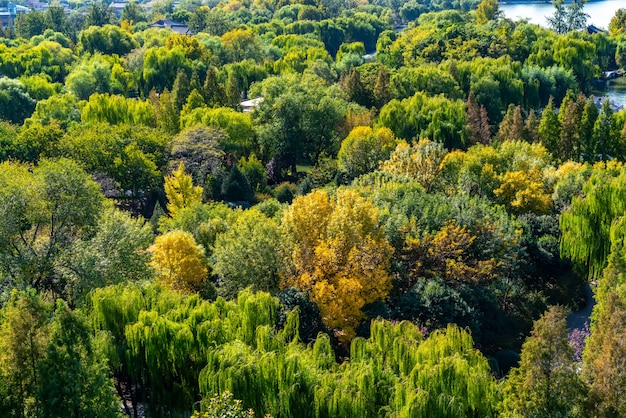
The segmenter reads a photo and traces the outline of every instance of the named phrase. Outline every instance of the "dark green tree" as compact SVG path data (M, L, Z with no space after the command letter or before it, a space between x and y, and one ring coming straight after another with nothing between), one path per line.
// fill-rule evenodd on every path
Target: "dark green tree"
M94 344L86 322L75 312L71 311L65 302L58 301L50 328L50 342L46 348L45 355L38 365L41 379L37 396L41 403L41 417L47 418L64 417L80 418L86 416L109 418L119 418L119 401L114 394L113 384L107 373L106 362L101 350Z

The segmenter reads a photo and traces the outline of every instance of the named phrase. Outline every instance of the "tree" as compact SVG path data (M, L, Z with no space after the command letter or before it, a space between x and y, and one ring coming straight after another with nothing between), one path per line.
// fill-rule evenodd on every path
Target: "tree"
M242 202L240 201L250 202L254 202L254 192L248 180L238 168L237 164L234 164L226 176L223 180L221 188L221 192L225 200L233 202Z
M102 209L103 197L97 184L71 160L62 159L58 161L42 161L31 171L25 166L7 162L0 164L0 276L4 282L22 288L30 286L40 291L48 291L58 297L64 296L66 284L58 268L64 254L71 248L71 244L77 239L91 236Z
M257 158L255 154L251 154L248 158L243 157L238 161L238 166L241 171L248 180L250 186L255 193L265 191L267 187L267 174L264 166L261 161Z
M391 129L397 137L408 141L418 138L427 138L433 141L442 143L448 149L462 148L466 141L466 115L464 102L460 100L449 100L441 95L432 97L418 91L413 97L401 101L393 100L381 109L379 120L382 125Z
M580 138L579 135L579 129L582 111L582 107L576 99L572 98L566 98L562 103L559 115L561 126L561 133L558 148L559 152L555 155L562 161L573 160L578 160Z
M210 66L207 71L205 80L203 88L203 93L204 99L207 105L211 107L219 107L226 104L226 94L223 89L217 78L217 71L214 66Z
M47 307L35 292L19 292L14 289L9 300L0 310L0 412L5 416L23 417L31 415L38 415L41 410L40 399L37 392L42 381L38 365L45 352L49 337L47 322Z
M208 270L206 266L206 261L203 247L197 244L191 233L177 230L166 233L157 237L152 248L152 259L151 264L155 271L157 278L173 289L187 291L198 291L207 279Z
M478 5L476 11L477 22L480 24L484 24L492 20L495 20L500 17L501 13L499 9L499 5L498 0L482 0Z
M616 11L609 24L609 31L612 36L618 35L626 31L626 9L621 8Z
M133 24L146 21L146 12L144 6L140 5L135 1L131 1L125 5L121 13L120 20L125 21L131 22Z
M5 120L17 124L21 124L24 120L32 114L35 109L35 101L28 93L23 83L19 81L5 77L0 77L0 120Z
M391 98L390 91L390 83L389 74L385 66L381 66L379 70L373 92L374 100L374 105L380 110L384 105L388 103Z
M571 31L582 29L586 27L586 22L589 16L588 14L584 13L584 5L587 0L574 0L566 6L564 0L553 0L552 3L555 8L555 13L551 16L546 18L550 28L559 34L564 34Z
M89 8L87 16L84 24L84 28L88 28L92 26L96 26L101 27L113 23L115 19L115 15L113 9L108 5L104 3L98 2L93 2Z
M369 96L368 92L362 82L360 74L358 70L354 67L351 67L349 74L345 78L343 83L345 91L350 101L355 102L363 106L368 107L370 106L371 99Z
M39 363L41 381L37 395L41 402L41 416L47 418L63 416L77 418L85 416L96 416L106 418L119 418L119 400L114 394L114 387L106 369L106 361L101 350L94 344L86 322L75 311L71 311L65 302L59 300L50 326L50 341L46 349L45 356Z
M192 177L193 183L208 189L210 185L207 182L208 176L214 176L220 172L223 159L225 157L222 148L223 144L228 143L228 135L224 130L217 128L213 128L197 125L197 126L186 129L173 138L172 142L171 153L170 168L172 169L182 162Z
M215 243L212 257L214 261L213 268L213 273L219 277L220 293L232 298L245 288L250 287L255 291L263 291L275 294L279 288L279 273L281 269L282 259L279 251L281 243L281 232L276 222L254 208L240 213L235 221L226 232L217 236Z
M233 395L230 391L226 390L221 395L212 397L204 403L202 412L194 412L191 418L208 418L221 417L244 418L254 418L254 412L252 409L244 410L241 405L241 401L233 398Z
M314 75L306 74L302 76L296 75L266 78L259 86L260 90L258 93L264 97L254 115L258 128L259 141L264 161L274 160L278 173L277 178L281 178L280 170L290 167L292 176L296 178L297 164L303 161L317 161L322 154L335 154L337 145L337 127L346 114L346 103L341 97L341 92L337 88L328 86L324 80Z
M84 51L92 53L98 51L104 54L110 55L115 54L122 56L126 55L133 49L138 47L137 43L129 32L111 24L108 24L101 27L97 26L92 26L82 31L79 36L80 45Z
M604 99L600 112L593 126L593 130L592 134L593 142L597 147L597 152L596 157L604 160L612 158L621 154L619 149L616 144L614 128L613 125L613 111L611 107L610 100Z
M531 335L522 346L521 358L519 367L512 370L505 385L504 394L504 410L512 415L544 417L565 416L584 416L582 405L586 395L586 389L579 377L577 371L577 363L574 358L574 349L569 343L566 325L566 312L563 307L552 306L539 320L535 321Z
M339 168L348 175L349 178L355 178L363 174L376 170L381 162L387 160L396 147L397 141L392 132L387 128L380 128L375 131L372 128L364 126L360 126L354 128L346 138L342 142L341 147L337 156Z
M410 147L406 142L400 142L388 160L384 161L381 165L381 170L391 174L407 177L416 181L427 190L429 190L438 177L442 166L442 162L447 152L441 143L431 141L427 139L422 139L418 142L414 142Z
M594 415L599 416L623 416L626 412L626 403L622 395L625 388L626 380L624 359L626 359L625 345L623 343L625 337L624 332L626 325L626 309L622 298L617 293L610 291L601 302L603 310L595 309L591 335L587 340L583 358L583 367L582 376L589 385L589 395L591 407Z
M183 208L188 207L195 203L201 203L202 200L203 188L199 186L194 186L192 178L190 175L185 174L185 166L183 162L181 162L171 176L166 176L164 187L167 199L168 200L167 207L170 216L175 216L177 211Z
M67 266L64 270L64 275L68 277L68 290L69 300L77 306L84 302L84 297L93 289L123 282L139 282L153 277L148 265L150 255L147 250L153 240L153 233L150 225L142 219L135 219L125 212L111 208L107 208L99 219L95 235L89 239L78 240L73 244L66 261Z
M309 293L320 309L324 323L335 330L341 340L347 342L355 336L355 327L365 318L362 309L365 305L384 298L392 286L388 269L392 249L385 239L382 231L378 224L378 212L368 200L349 189L338 189L336 201L319 189L307 195L296 198L284 215L282 224L289 247L290 258L288 267L283 272L283 287L292 286Z
M155 110L155 118L157 127L172 135L177 134L180 129L179 110L176 106L175 98L166 87L163 92L157 98L154 90L151 91L150 100ZM154 97L152 94L154 91Z
M557 156L559 151L558 146L561 134L561 127L559 119L554 107L553 98L551 97L545 109L544 107L538 129L539 142L540 141L552 156Z
M497 137L502 141L506 140L513 141L519 141L524 139L524 122L521 110L521 106L514 106L511 104L508 109L506 114L499 126Z
M176 75L171 92L178 111L180 111L187 100L187 98L191 92L189 80L187 73L183 69L179 69Z
M467 113L466 117L467 123L467 127L469 134L468 141L468 145L481 144L488 144L491 140L491 135L488 115L486 109L482 104L480 107L476 101L474 93L470 91L466 105Z
M585 104L582 112L578 135L580 139L580 154L583 161L590 162L595 162L598 157L598 144L594 141L593 132L596 121L598 117L598 110L594 100L587 100Z
M583 186L583 194L573 198L571 207L562 213L560 220L560 227L562 232L561 247L561 255L569 258L586 273L589 280L594 280L600 277L607 264L607 259L610 252L610 229L615 220L626 212L625 201L620 197L626 195L626 175L621 163L610 161L597 163L593 167L592 174Z

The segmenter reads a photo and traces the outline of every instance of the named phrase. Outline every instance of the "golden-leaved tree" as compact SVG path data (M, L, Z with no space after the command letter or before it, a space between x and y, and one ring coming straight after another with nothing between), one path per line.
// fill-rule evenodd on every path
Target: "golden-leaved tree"
M311 299L319 306L325 324L336 330L340 340L349 341L355 334L355 327L364 319L363 306L386 297L391 287L391 278L388 272L392 248L384 237L382 229L378 225L378 212L369 200L350 189L339 189L334 198L321 190L314 191L308 195L297 198L284 214L283 225L290 253L290 265L282 271L282 287L291 286L310 293Z
M153 255L151 264L154 269L158 279L174 289L185 290L198 290L203 283L207 278L208 271L203 247L196 242L192 234L188 232L177 230L166 233L157 237L152 248Z
M184 163L181 162L176 170L171 175L166 177L164 186L166 194L168 200L167 209L171 216L174 216L178 210L189 206L193 203L200 203L202 200L203 188L199 186L194 186L191 176L185 173L185 168Z

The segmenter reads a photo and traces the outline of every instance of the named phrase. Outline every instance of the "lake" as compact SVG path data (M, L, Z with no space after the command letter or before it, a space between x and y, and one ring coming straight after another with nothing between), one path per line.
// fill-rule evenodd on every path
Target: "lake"
M531 23L538 24L547 28L546 16L551 16L554 12L554 6L550 3L527 3L512 2L508 3L500 2L500 8L506 17L514 20L523 19L527 19ZM609 24L611 19L619 8L626 8L626 2L623 0L603 0L599 1L591 1L584 5L584 11L590 16L587 22L601 28L608 29Z

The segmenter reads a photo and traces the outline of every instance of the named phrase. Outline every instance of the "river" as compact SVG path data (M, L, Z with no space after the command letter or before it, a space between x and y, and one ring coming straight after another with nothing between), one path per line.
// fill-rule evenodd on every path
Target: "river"
M554 12L554 6L549 2L530 2L512 1L510 2L500 2L500 9L506 17L514 20L523 19L527 19L531 23L547 26L546 16L551 16ZM588 24L592 24L600 28L607 29L611 19L619 8L626 8L626 2L623 0L602 0L598 1L591 1L584 5L584 11L589 15Z

